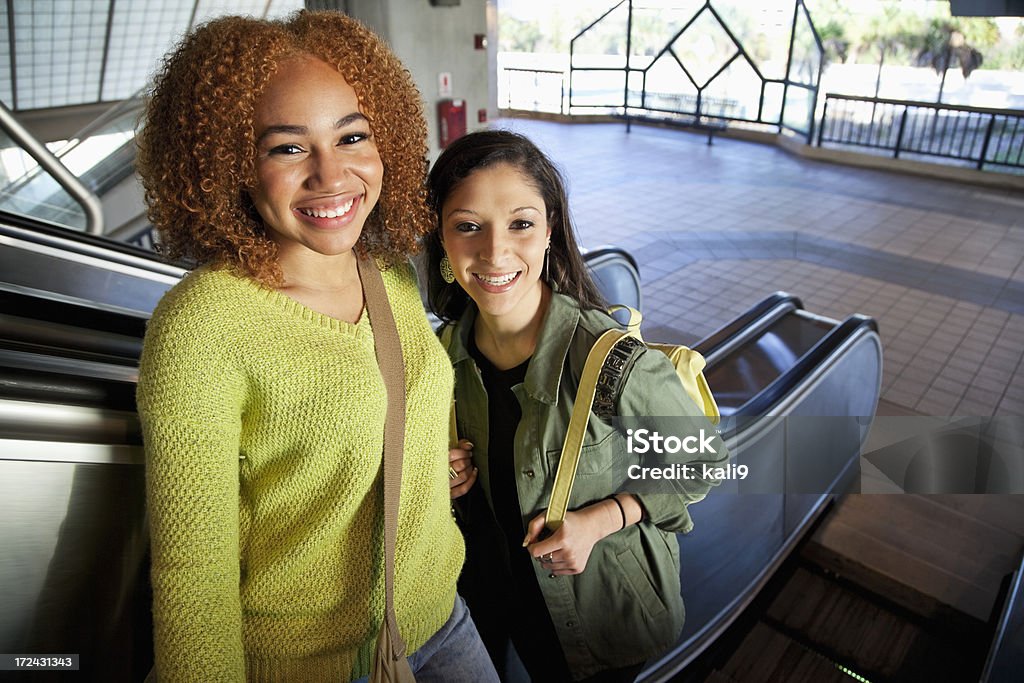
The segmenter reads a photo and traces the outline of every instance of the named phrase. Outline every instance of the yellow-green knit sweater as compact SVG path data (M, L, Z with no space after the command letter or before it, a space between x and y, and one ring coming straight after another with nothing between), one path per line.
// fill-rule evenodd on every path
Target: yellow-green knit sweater
M381 462L386 399L375 356L371 326L367 314L355 325L324 316L275 291L229 271L202 268L165 294L149 323L140 368L138 406L144 430L152 554L153 608L157 673L160 681L343 681L366 675L384 609ZM452 385L452 366L426 320L410 267L386 269L384 279L402 343L406 369L407 419L396 558L395 600L399 626L410 653L420 647L449 618L465 550L451 515L447 482L447 421Z

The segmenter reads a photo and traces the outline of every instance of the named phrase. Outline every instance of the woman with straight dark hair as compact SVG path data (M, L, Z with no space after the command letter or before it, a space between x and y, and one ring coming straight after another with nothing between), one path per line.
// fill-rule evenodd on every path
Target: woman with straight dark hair
M647 461L627 452L624 435L611 424L612 418L689 414L686 429L710 428L700 409L687 397L667 357L629 338L615 348L616 362L606 367L595 414L590 420L564 523L552 535L544 536L545 513L585 360L599 335L618 324L602 310L605 305L582 260L570 219L563 181L551 161L524 136L499 130L472 133L450 144L429 173L429 200L438 228L426 238L430 307L454 328L443 333L455 371L458 433L467 440L451 454L460 521L467 543L467 563L459 584L500 673L509 638L534 681L630 681L646 661L675 642L683 624L678 548L673 532L686 532L693 526L686 506L702 498L716 481L698 478L660 489L635 485L625 477L629 466ZM717 436L712 462L726 456Z

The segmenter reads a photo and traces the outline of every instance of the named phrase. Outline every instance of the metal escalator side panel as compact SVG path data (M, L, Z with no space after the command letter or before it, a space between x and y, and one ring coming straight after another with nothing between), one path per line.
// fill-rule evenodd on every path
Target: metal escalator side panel
M754 480L724 482L694 508L695 530L679 540L683 561L681 578L688 619L677 648L647 667L639 681L667 681L677 674L738 618L828 504L833 492L843 490L859 472L860 449L871 426L881 384L881 342L874 327L861 319L853 324L837 331L832 344L816 345L815 364L800 369L801 379L768 413L750 417L734 416L722 419L723 437L735 462L748 465Z
M37 239L28 239L0 230L0 270L3 274L0 289L28 294L33 296L76 303L83 306L118 311L140 318L147 318L164 292L180 280L183 269L175 273L166 267L139 259L134 264L117 252L104 252L94 247L71 250L58 243L47 244Z
M95 257L107 262L127 266L179 279L189 271L185 264L168 263L163 257L150 250L137 247L100 236L70 232L56 225L23 216L17 216L0 212L0 238L16 240L18 244L38 245L69 253Z
M58 460L68 462L93 462L127 464L141 464L141 430L137 415L133 412L92 407L0 399L0 443L4 444L0 460ZM88 455L76 455L73 447L81 447ZM99 456L100 452L108 452L107 456Z
M74 650L89 667L91 680L142 681L152 662L151 598L147 578L148 539L144 495L143 466L31 461L20 459L0 459L0 499L5 522L0 528L0 543L5 550L0 565L0 583L4 588L4 608L0 613L0 648L7 652L54 653Z

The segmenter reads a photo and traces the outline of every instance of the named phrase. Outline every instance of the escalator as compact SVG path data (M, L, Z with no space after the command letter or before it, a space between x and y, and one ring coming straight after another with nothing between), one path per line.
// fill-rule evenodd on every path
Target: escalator
M881 374L881 349L874 321L855 314L841 322L808 313L797 298L776 292L695 346L709 360L705 373L723 414L722 435L737 463L748 465L753 476L741 482L725 482L691 511L696 529L679 539L687 621L677 647L646 667L638 680L683 683L817 683L861 681L896 683L1016 680L1024 660L1020 625L1024 622L1021 572L1005 575L988 621L937 601L918 585L896 583L830 548L822 528L858 509L875 527L903 522L893 511L917 507L931 518L931 526L949 525L936 541L960 545L949 532L956 526L979 541L995 533L980 520L973 523L926 500L918 503L900 497L842 496L858 490L860 451L873 421ZM933 573L952 582L952 567L942 564ZM975 562L995 564L985 551ZM855 546L868 553L874 545ZM842 515L832 507L840 499ZM910 529L922 528L910 519Z
M7 599L0 621L0 649L9 652L74 652L80 654L94 680L138 681L148 672L152 660L141 439L134 404L136 366L146 319L159 297L185 274L185 268L163 264L152 252L17 217L0 218L0 493L1 584ZM722 411L721 433L736 463L749 466L749 478L724 482L691 511L697 528L679 539L687 621L677 646L643 671L641 681L694 680L681 677L700 668L751 619L762 625L736 640L736 652L764 652L765 622L797 644L786 647L809 649L774 607L757 607L794 562L801 563L799 577L805 586L825 576L795 550L837 494L856 484L860 449L871 425L880 379L880 346L873 321L856 315L840 323L805 311L797 298L777 292L696 345L709 361L706 373ZM636 263L621 249L601 248L584 255L602 289L621 301L640 304ZM706 680L727 680L728 665L717 659Z
M659 660L649 664L640 680L668 681L727 630L776 572L828 505L833 496L855 486L859 476L859 455L873 418L881 380L881 348L874 321L857 315L840 322L806 312L796 298L777 292L696 346L709 361L705 373L722 413L721 434L736 464L746 465L750 473L746 479L725 481L691 511L696 526L693 532L679 538L682 567L682 587L688 617L678 646Z
M160 263L152 253L81 234L71 234L22 218L7 217L0 224L2 330L0 337L0 476L5 556L0 562L0 578L9 602L0 621L0 649L9 652L61 652L72 646L86 661L101 662L103 680L137 680L149 667L148 595L141 444L134 403L137 358L148 310L186 271ZM822 483L763 460L782 456L764 445L777 443L788 428L783 415L799 414L807 405L832 406L827 395L846 392L841 376L877 375L877 339L868 320L841 326L803 311L794 298L776 294L699 345L709 359L708 379L722 384L723 433L733 453L760 474L744 482L742 496L725 485L696 510L698 530L681 540L685 557L702 557L702 562L683 564L684 585L702 587L699 594L687 595L688 620L681 653L715 634L716 620L757 583L823 503ZM829 430L843 435L826 467L829 486L840 483L868 425L854 422L852 430ZM613 270L635 274L635 264L619 249L593 251L590 257L599 281ZM850 398L834 404L835 415L872 414L875 395L869 389L851 414ZM874 367L850 369L875 354ZM734 540L723 546L720 536L726 528ZM792 462L797 457L792 449L784 454ZM770 421L747 418L771 414ZM656 680L657 665L648 674Z

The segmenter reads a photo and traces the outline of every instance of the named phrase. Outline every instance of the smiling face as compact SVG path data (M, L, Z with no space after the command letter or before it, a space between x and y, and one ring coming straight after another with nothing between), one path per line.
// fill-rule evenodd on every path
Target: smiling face
M442 207L442 241L457 281L478 306L481 316L502 321L513 327L520 327L533 319L541 304L543 291L547 285L541 279L545 252L551 233L544 200L534 184L515 167L503 162L473 172L451 191Z
M255 207L266 224L269 237L279 245L279 260L287 275L289 260L295 256L307 256L312 253L331 256L350 252L380 195L383 173L383 166L367 120L360 110L355 91L336 70L324 62L311 56L289 58L281 64L255 108L254 122L257 151L257 185L249 191Z

